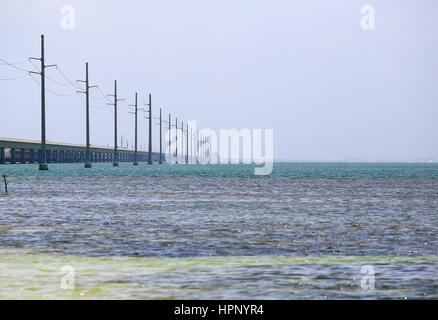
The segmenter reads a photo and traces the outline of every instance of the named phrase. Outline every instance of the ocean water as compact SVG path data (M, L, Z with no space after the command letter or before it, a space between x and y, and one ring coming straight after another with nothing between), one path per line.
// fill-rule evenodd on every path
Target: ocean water
M438 298L438 164L275 163L273 175L255 177L253 165L154 165L122 163L116 168L109 163L98 163L91 169L84 169L82 164L50 164L47 172L39 172L37 165L1 165L0 172L8 175L8 194L0 193L0 298L95 299L109 298L138 299L409 299ZM65 288L66 267L74 271L74 288Z

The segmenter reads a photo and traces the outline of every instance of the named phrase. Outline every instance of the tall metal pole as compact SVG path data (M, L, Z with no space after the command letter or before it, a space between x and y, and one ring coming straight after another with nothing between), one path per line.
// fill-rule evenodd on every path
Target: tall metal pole
M160 151L159 160L159 164L162 164L163 163L162 150L162 110L160 107L160 115L159 119L160 125Z
M114 136L114 159L113 166L118 166L118 159L117 140L117 96L117 80L115 80L114 85L115 83L114 92Z
M90 168L92 167L91 160L90 150L89 119L89 89L91 88L95 88L98 86L90 86L89 84L88 67L88 63L86 63L86 75L85 80L78 80L76 81L85 83L86 91L77 91L77 93L84 93L86 96L86 141L85 162L85 168Z
M138 96L136 91L135 96L135 147L134 156L134 160L133 164L136 165L138 165L137 156L137 140L138 134L137 128L138 128L137 124L138 112L137 96Z
M85 79L86 87L86 145L85 164L85 168L90 168L92 167L90 159L90 146L89 125L89 86L88 67L88 63L86 63L86 81Z
M44 35L41 35L41 161L39 165L39 170L48 170L48 166L46 162L46 145L45 110L45 67L44 44Z
M57 65L45 65L44 44L44 35L41 35L41 57L39 58L29 57L29 59L40 60L41 64L41 72L29 71L29 74L39 74L41 77L41 154L39 166L39 170L48 170L48 166L46 160L46 142L45 109L45 69L49 67L53 67Z
M149 141L148 164L151 165L153 164L152 159L152 105L151 94L149 94Z

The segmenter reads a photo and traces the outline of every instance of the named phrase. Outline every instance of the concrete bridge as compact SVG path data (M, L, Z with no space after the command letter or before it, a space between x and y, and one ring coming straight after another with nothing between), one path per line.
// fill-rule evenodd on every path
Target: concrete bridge
M10 138L0 138L0 164L11 163L11 164L20 163L39 163L41 159L41 141ZM86 149L85 145L64 143L46 141L46 159L47 163L81 163L85 162L85 153ZM91 145L90 150L91 162L110 162L114 161L114 147L101 147ZM118 148L118 162L134 162L134 150L125 148ZM137 153L137 162L148 162L148 151L140 150ZM152 160L157 163L160 157L160 153L152 152ZM163 159L164 162L164 154Z

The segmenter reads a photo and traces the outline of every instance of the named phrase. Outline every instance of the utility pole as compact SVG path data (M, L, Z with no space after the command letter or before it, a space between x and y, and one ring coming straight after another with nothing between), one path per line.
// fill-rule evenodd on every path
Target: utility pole
M114 95L108 95L114 97L114 107L114 157L113 166L119 166L118 159L117 140L117 102L122 100L124 99L118 99L117 96L117 80L115 80L114 83Z
M83 91L76 91L79 93L84 93L86 96L86 142L85 163L85 168L90 168L92 167L90 154L90 145L89 124L89 88L93 88L98 86L89 86L88 65L88 61L86 64L86 76L85 81L83 80L77 80L77 82L81 82L85 83L86 89L85 87L85 92Z
M149 94L149 103L147 104L142 104L149 106L149 111L143 110L148 113L148 117L144 117L149 120L149 140L148 159L148 164L151 165L153 164L152 159L152 103L151 94Z
M115 111L114 116L114 159L113 166L118 166L118 161L117 142L117 80L115 80L114 97L114 105Z
M138 165L137 156L137 141L138 133L137 129L138 127L137 123L138 115L138 108L137 91L135 94L135 104L129 106L134 106L135 108L135 143L134 160L133 165Z
M148 160L148 164L151 165L153 164L152 159L152 105L151 94L149 94L149 145Z
M48 166L46 162L46 145L45 110L45 68L44 43L44 35L41 35L41 162L39 166L39 170L48 170Z
M57 65L45 65L44 44L44 35L41 35L41 58L35 58L31 57L28 59L40 60L41 64L41 72L37 72L29 71L29 73L37 74L41 75L41 155L39 167L39 170L48 170L48 166L46 162L46 142L45 109L45 68L56 66Z

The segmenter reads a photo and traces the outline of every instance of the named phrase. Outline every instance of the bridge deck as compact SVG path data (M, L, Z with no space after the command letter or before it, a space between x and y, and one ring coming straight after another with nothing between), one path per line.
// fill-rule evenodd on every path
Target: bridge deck
M41 141L33 140L0 137L0 163L15 163L38 162L41 154ZM48 162L84 162L86 149L85 145L81 144L63 143L59 142L47 141L46 146L47 156ZM114 161L114 147L109 147L90 145L90 151L93 162ZM134 150L127 148L118 148L118 156L120 162L130 161L134 161ZM144 150L137 150L137 161L147 161L148 157L148 151ZM160 155L156 152L152 152L152 160L158 162Z

